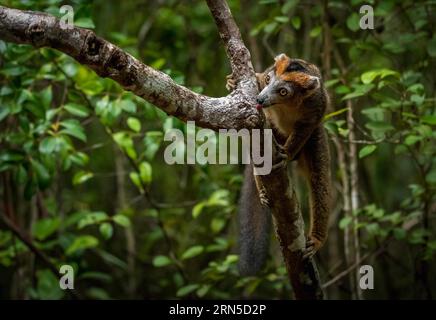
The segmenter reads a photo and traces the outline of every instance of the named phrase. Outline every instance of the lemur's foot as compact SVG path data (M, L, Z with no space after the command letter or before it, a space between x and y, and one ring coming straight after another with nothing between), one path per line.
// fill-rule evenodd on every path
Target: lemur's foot
M270 202L266 193L266 191L265 189L261 189L259 192L259 198L262 206L269 207L270 207Z
M306 242L306 247L303 251L303 259L307 259L315 255L316 252L321 248L322 244L322 242L312 236L309 236Z
M236 86L236 82L233 77L233 74L231 74L226 76L227 81L226 84L226 89L231 92L235 90Z

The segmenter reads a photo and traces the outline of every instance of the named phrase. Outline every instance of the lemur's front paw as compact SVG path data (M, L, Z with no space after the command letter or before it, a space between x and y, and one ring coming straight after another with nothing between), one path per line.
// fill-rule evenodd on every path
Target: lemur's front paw
M262 206L269 207L270 207L270 202L266 193L266 190L263 189L259 191L259 198Z
M236 82L233 78L233 74L231 74L226 76L227 81L226 84L226 89L231 92L235 90L236 86Z
M307 259L315 255L316 252L321 248L322 244L322 242L316 238L314 236L310 235L307 240L306 243L306 247L303 252L303 259Z
M286 165L287 161L289 160L288 157L288 156L283 147L284 146L278 145L277 144L278 149L277 156L277 160L276 158L275 163L272 168L273 170L276 169L281 168Z
M278 149L278 155L280 159L285 160L289 160L289 156L288 153L287 153L285 148L281 145L277 145Z

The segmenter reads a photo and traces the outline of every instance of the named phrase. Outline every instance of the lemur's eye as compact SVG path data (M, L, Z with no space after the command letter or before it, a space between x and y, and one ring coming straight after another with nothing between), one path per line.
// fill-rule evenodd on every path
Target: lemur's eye
M265 79L265 83L268 85L270 81L270 76L268 75L266 75Z
M279 94L282 96L286 96L288 92L285 88L281 88L283 89L280 89Z

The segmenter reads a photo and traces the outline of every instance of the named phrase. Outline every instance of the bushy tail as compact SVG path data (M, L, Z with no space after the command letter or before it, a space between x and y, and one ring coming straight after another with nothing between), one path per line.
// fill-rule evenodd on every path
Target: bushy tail
M239 228L240 232L239 243L240 256L239 265L239 270L241 275L255 275L263 266L267 257L269 249L271 222L271 214L270 209L262 206L260 202L253 174L253 169L252 165L246 165L244 173L244 182L242 187L239 205Z

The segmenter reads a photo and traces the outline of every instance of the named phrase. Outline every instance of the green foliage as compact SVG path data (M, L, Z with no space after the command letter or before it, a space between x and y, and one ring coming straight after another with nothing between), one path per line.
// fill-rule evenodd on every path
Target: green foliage
M112 80L99 78L93 71L53 49L16 45L0 41L0 181L9 181L20 226L26 228L34 243L55 265L70 264L74 266L78 287L85 298L200 298L219 299L248 298L288 298L291 290L278 248L274 245L266 268L256 277L240 277L237 268L237 197L242 183L238 166L168 166L163 162L164 134L170 128L185 130L183 123L129 92L125 92ZM358 158L360 207L351 215L340 216L330 228L335 239L341 239L345 229L352 228L360 233L362 251L374 252L386 241L402 248L389 251L411 265L402 251L406 249L414 259L434 262L436 243L433 225L425 219L433 208L436 191L435 141L436 111L435 75L436 39L434 35L434 5L425 2L373 1L376 26L375 30L361 30L359 26L361 1L328 0L331 43L334 47L329 71L322 59L326 33L324 6L293 0L262 0L250 2L231 0L229 4L252 53L254 65L269 66L272 62L271 55L284 51L291 56L306 59L320 66L332 99L332 107L324 122L330 138L349 146L350 129L348 119L351 111L356 127ZM225 96L225 76L230 70L216 27L204 1L167 1L146 1L140 15L131 1L74 1L75 24L87 28L95 28L97 34L113 42L147 64L168 74L178 83L211 96ZM26 263L30 249L1 224L0 235L0 267L8 272L0 279L5 286L22 286L30 299L57 299L68 298L58 285L58 277L37 261L32 269ZM9 0L6 6L47 12L59 16L60 0L42 1ZM335 189L346 173L339 166L336 145L332 143ZM323 279L331 276L338 263L322 256L320 269ZM28 273L18 284L11 275L19 267ZM334 212L343 212L340 192L336 192ZM146 21L152 24L144 38L137 37ZM414 285L413 281L398 284L398 293ZM1 185L1 207L8 202ZM387 298L381 289L375 298ZM307 197L298 189L303 204Z

